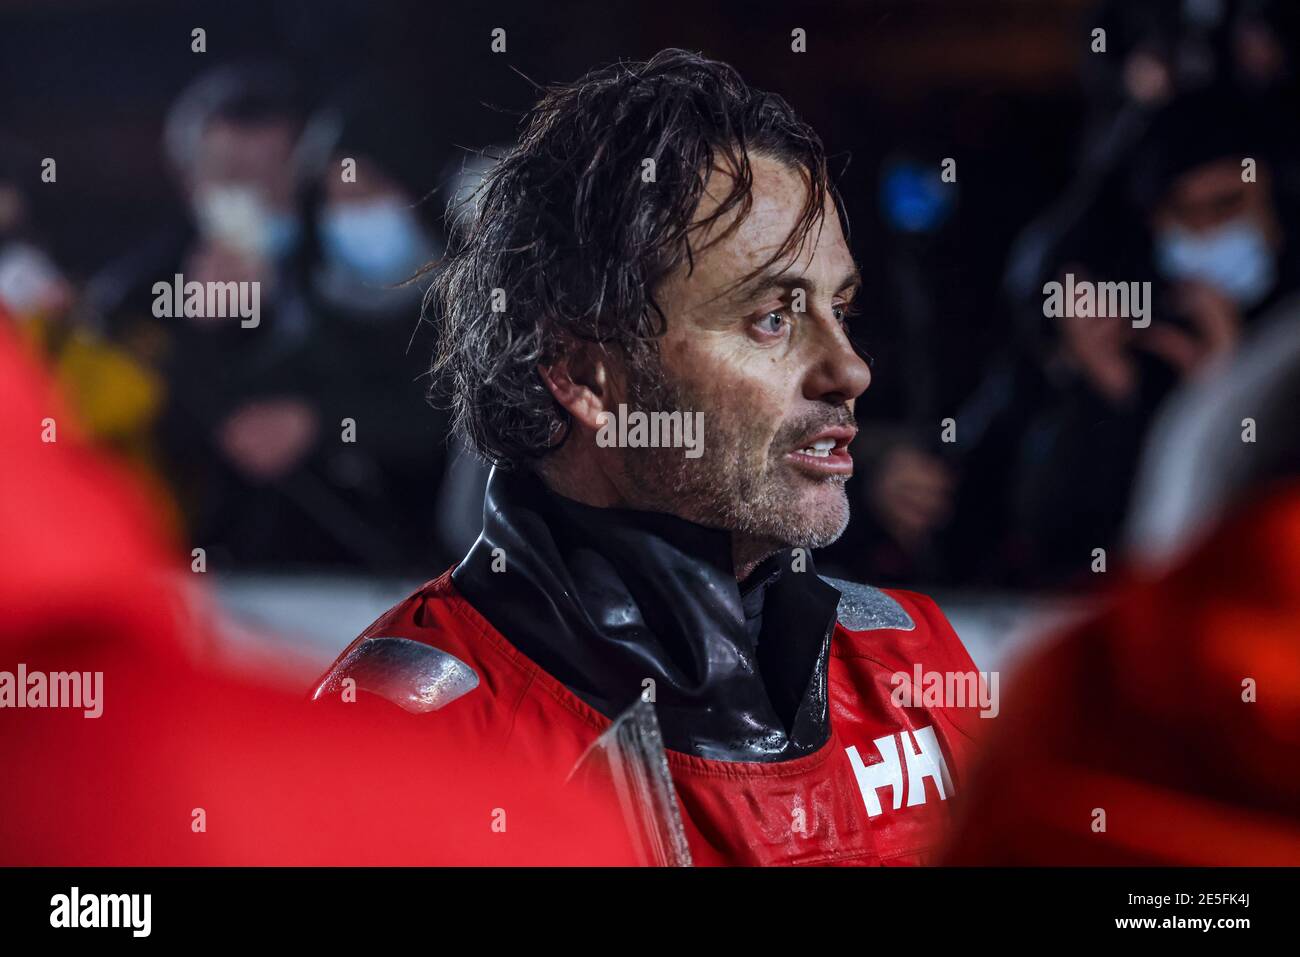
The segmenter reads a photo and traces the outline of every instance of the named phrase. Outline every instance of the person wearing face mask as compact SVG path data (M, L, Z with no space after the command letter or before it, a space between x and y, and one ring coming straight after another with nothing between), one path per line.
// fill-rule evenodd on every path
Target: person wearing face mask
M413 207L413 199L389 180L378 164L364 158L359 161L364 177L358 184L344 184L330 177L325 204L316 221L322 248L322 261L314 279L316 292L334 306L365 316L408 308L419 295L419 286L403 284L433 258L437 247ZM347 190L346 185L358 185L357 189Z
M374 79L355 82L313 115L304 137L304 150L317 173L315 180L314 225L318 249L309 277L314 298L345 322L404 321L418 313L421 288L407 281L441 253L441 246L429 221L438 208L427 196L436 187L433 158L411 117L416 111L402 107L399 94Z
M1285 160L1245 97L1228 91L1208 90L1182 97L1155 114L1127 164L1128 197L1140 220L1121 209L1095 215L1071 247L1060 250L1062 264L1052 279L1071 272L1078 280L1151 282L1147 324L1085 317L1057 319L1043 369L1051 386L1019 443L1012 496L1020 566L1031 578L1060 580L1085 571L1093 547L1115 545L1127 509L1140 448L1156 412L1176 385L1212 377L1268 319L1268 314L1296 290L1286 199L1279 189ZM1149 237L1148 266L1142 262L1143 232Z
M214 562L238 561L242 566L352 562L375 555L373 543L355 530L355 519L331 490L321 458L327 432L324 399L330 388L318 344L320 320L310 293L311 231L305 218L301 147L304 119L293 76L279 65L228 65L200 75L178 98L165 118L164 147L186 209L183 221L109 265L92 283L89 297L116 338L160 373L167 385L167 400L154 432L186 519L186 542L204 547ZM186 284L256 284L260 315L248 326L239 318L157 314L154 284L180 274Z
M447 418L423 401L427 385L427 355L433 347L419 318L424 284L414 277L441 254L442 244L430 220L440 205L424 198L437 184L437 164L427 148L432 138L422 134L418 110L406 106L398 90L369 78L352 83L313 114L304 133L302 152L309 182L310 232L314 240L306 275L306 289L316 321L313 349L325 389L320 394L321 419L333 423L351 418L356 424L356 442L322 444L318 465L325 484L376 542L374 551L385 565L427 562L433 538L434 495L443 462Z
M152 303L151 284L167 271L182 272L187 280L257 280L263 283L262 306L293 295L292 275L308 248L300 210L299 140L303 123L293 75L275 64L227 65L199 75L173 102L164 121L163 149L184 212L173 223L110 261L92 280L89 292L94 305L111 320L149 309Z
M1251 101L1219 91L1208 91L1185 97L1156 115L1132 163L1131 189L1152 236L1152 264L1165 289L1161 301L1175 326L1157 332L1167 340L1166 354L1181 371L1202 363L1207 355L1228 352L1241 331L1296 289L1298 279L1286 197L1280 192L1286 166L1265 121L1253 111Z
M961 442L962 472L951 541L981 542L979 550L956 558L997 582L1052 587L1070 581L1090 581L1093 548L1117 546L1143 441L1159 407L1177 385L1213 376L1297 289L1292 222L1285 190L1286 158L1252 112L1252 101L1239 94L1210 90L1185 95L1153 114L1143 135L1117 162L1072 226L1054 240L1012 301L1022 334L956 416L967 427ZM1080 283L1149 283L1145 318L1117 315L1044 317L1044 291L1048 282L1065 283L1069 275Z

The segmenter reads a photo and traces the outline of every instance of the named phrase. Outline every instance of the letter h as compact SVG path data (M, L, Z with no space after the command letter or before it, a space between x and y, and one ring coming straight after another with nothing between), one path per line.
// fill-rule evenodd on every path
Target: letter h
M892 788L893 809L897 810L902 806L903 792L902 768L897 740L893 734L872 740L883 760L868 766L862 761L856 746L850 746L846 750L865 804L869 818L883 813L877 790L886 786Z

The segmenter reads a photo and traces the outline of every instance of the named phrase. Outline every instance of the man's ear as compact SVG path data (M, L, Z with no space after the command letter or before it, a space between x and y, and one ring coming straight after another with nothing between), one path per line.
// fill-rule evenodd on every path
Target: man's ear
M576 423L593 431L599 430L602 425L602 413L612 411L613 400L610 356L599 345L591 343L573 343L563 355L551 364L537 367L542 380L555 398L570 414Z

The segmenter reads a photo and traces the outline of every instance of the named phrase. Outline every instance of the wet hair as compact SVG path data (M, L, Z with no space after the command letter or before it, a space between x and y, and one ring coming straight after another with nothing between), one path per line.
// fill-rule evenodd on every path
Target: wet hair
M683 264L693 269L691 234L736 211L735 218L714 242L734 231L752 206L752 155L769 156L802 173L809 186L804 207L791 234L767 262L756 264L751 276L798 252L806 236L821 225L827 197L840 204L828 179L824 149L817 135L780 96L750 88L732 67L690 52L670 48L643 62L624 62L592 71L574 83L549 87L524 118L519 143L500 157L470 198L474 214L443 260L433 265L425 312L438 334L433 396L448 400L456 430L477 453L498 466L513 467L536 462L566 437L571 419L544 384L537 370L580 343L598 343L617 352L632 370L647 368L667 319L654 296L661 281ZM730 192L708 216L693 222L710 173L716 166L730 173Z

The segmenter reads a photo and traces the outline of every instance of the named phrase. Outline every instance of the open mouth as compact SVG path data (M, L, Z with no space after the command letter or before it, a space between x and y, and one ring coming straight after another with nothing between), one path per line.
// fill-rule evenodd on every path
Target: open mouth
M853 466L848 447L856 433L855 429L847 427L838 427L823 430L808 438L801 447L786 453L786 458L804 471L820 476L847 476L852 474Z

